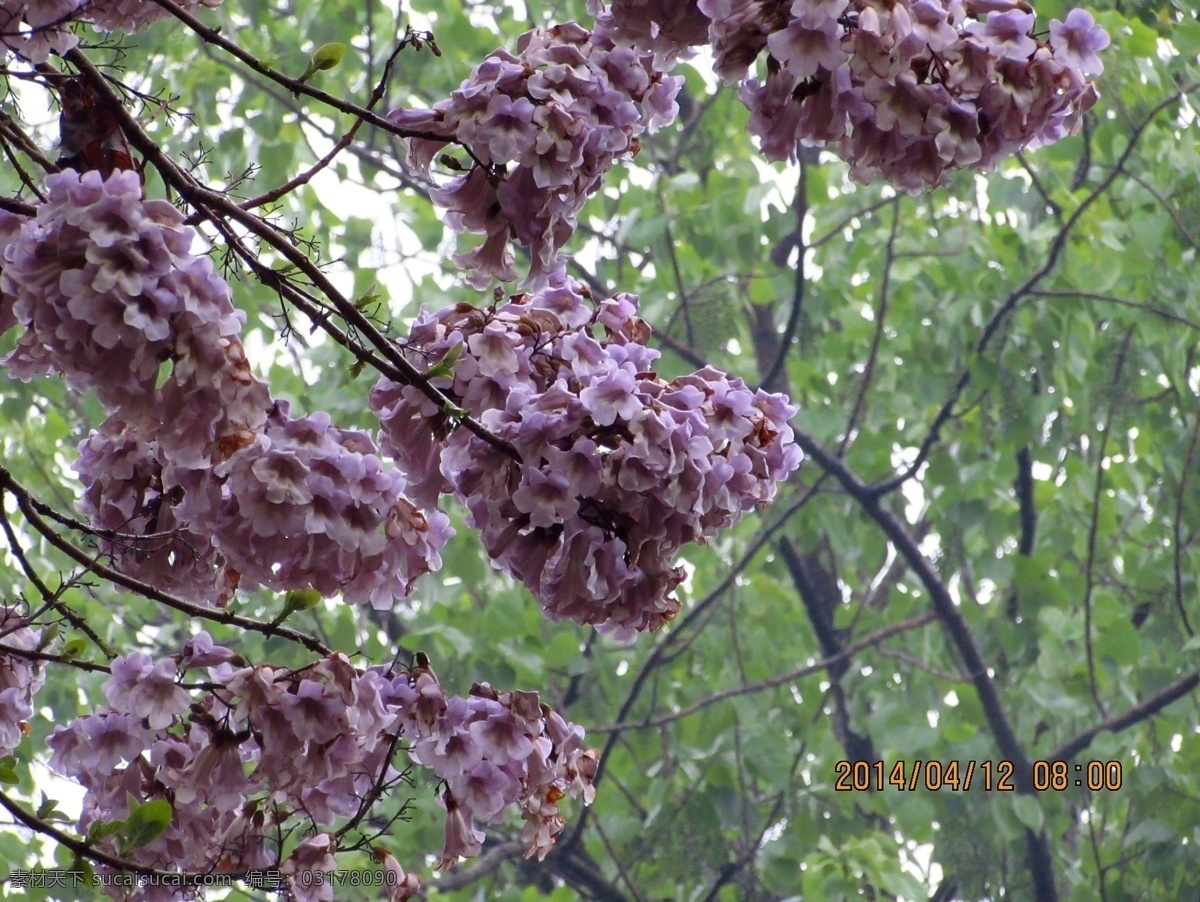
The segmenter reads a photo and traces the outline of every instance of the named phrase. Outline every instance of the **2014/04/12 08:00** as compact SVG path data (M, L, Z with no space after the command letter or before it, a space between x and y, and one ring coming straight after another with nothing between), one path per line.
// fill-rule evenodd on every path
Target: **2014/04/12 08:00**
M1015 766L1011 761L955 761L917 760L909 762L902 759L893 764L885 777L885 764L881 761L872 762L843 760L836 762L835 791L882 791L887 784L899 790L914 791L919 788L934 791L944 790L969 791L973 785L988 791L1016 791ZM1122 787L1123 769L1120 761L1094 761L1072 764L1065 761L1038 760L1032 763L1032 784L1035 791L1062 791L1071 787L1086 788L1091 791L1116 791Z

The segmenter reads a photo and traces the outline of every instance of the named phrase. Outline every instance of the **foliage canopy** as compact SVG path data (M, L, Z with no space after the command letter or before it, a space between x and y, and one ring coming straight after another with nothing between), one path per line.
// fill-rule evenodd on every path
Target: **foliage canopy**
M567 270L597 297L638 294L664 381L709 365L792 398L803 463L772 504L701 546L684 546L679 617L628 645L571 622L548 622L523 585L493 568L460 508L440 568L388 611L261 590L239 593L227 610L262 624L285 623L367 667L427 654L449 691L465 694L472 681L537 692L600 749L595 802L564 801L568 826L544 861L529 861L513 820L489 828L481 859L433 874L444 818L433 783L398 786L376 805L366 826L386 832L337 859L341 869L379 868L370 845L424 876L430 899L565 899L1180 899L1200 894L1200 606L1200 290L1194 277L1200 222L1200 144L1194 101L1200 82L1200 22L1181 0L1094 0L1088 7L1112 38L1081 133L914 195L851 182L847 165L828 150L800 148L798 163L765 163L747 133L748 113L703 58L680 63L679 122L642 139L582 209ZM448 96L486 55L531 28L592 19L583 2L273 2L204 9L197 16L254 59L315 89L295 94L173 19L118 40L84 30L83 54L136 95L127 108L166 158L236 204L288 184L260 212L384 333L401 339L419 310L489 302L450 261L455 241L398 136L356 121L321 97L366 100L391 66L378 109L428 107ZM43 610L47 678L24 738L0 768L6 799L47 823L74 803L45 767L53 728L105 704L106 651L177 654L197 622L99 577L38 534L16 503L29 496L68 516L82 489L71 469L78 444L105 416L98 400L56 379L0 381L0 453L7 545L0 567L2 600ZM223 231L197 224L247 321L241 334L251 366L295 412L327 411L342 429L378 430L366 398L376 375L321 331L270 274L295 273L279 249L238 223ZM22 179L59 141L57 100L10 56L0 126L3 196L32 201ZM315 659L310 647L227 620L202 627L248 661L302 669ZM0 862L29 869L48 854L16 826L0 834ZM147 163L144 190L191 210ZM1037 7L1039 31L1071 5L1047 0ZM130 809L150 840L162 810ZM0 895L55 899L55 890L6 886ZM235 240L259 259L256 271L229 248ZM76 855L58 844L60 867Z

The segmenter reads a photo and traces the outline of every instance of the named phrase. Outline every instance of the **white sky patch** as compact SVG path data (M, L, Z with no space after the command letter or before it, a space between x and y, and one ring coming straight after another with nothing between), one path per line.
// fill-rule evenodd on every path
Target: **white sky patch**
M903 870L916 878L929 888L939 885L943 879L943 873L940 865L932 860L933 848L932 844L918 844L911 840L905 841L902 836L897 835L897 841L902 842L901 855L901 866ZM905 900L905 902L915 902L915 900Z
M681 590L690 596L693 592L696 569L694 565L685 559L680 558L678 564L684 571L685 575L680 585Z
M760 848L770 843L775 842L782 838L788 824L788 819L785 817L776 823L771 825L763 834L760 844Z
M926 501L923 488L915 479L909 479L900 486L901 493L905 499L905 518L910 524L917 522L926 506ZM908 459L896 464L897 452L893 454L893 462L897 469L907 467L911 459L915 459L916 449L906 449ZM929 539L934 538L931 534L921 546L923 553Z

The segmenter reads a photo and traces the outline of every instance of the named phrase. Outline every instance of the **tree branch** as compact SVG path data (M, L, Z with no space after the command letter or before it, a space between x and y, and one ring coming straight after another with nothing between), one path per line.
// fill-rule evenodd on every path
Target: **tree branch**
M1047 761L1069 761L1088 748L1097 736L1106 732L1117 733L1153 716L1169 705L1190 693L1200 685L1200 667L1198 667L1158 691L1121 714L1109 717L1065 743L1046 757Z
M936 619L936 614L929 612L885 627L835 653L795 669L766 679L719 691L669 714L635 721L622 721L609 725L589 727L588 733L614 734L626 730L640 730L660 727L682 719L725 700L768 690L822 671L833 671L860 652L873 647L895 636L924 626Z
M5 469L0 468L0 488L6 489L14 495L19 509L27 522L51 544L76 562L110 582L193 617L287 639L298 644L323 657L328 656L333 651L313 637L290 628L258 621L214 608L206 608L165 593L152 586L104 566L58 534L35 510L31 496Z
M199 184L175 165L142 130L125 108L103 75L87 57L77 49L69 52L65 57L85 74L96 91L110 105L130 144L145 156L184 199L214 221L221 216L239 223L278 252L330 300L342 318L365 336L391 365L383 374L396 381L414 386L438 406L441 412L514 460L520 461L521 457L514 447L465 414L408 361L393 342L378 331L368 317L338 291L316 264L304 253L263 219L244 210L225 196Z
M900 555L904 557L928 593L936 615L963 662L978 697L990 730L1002 756L1014 764L1017 791L1025 794L1035 794L1029 759L1005 713L989 668L984 661L969 627L943 582L897 517L881 505L880 494L868 486L836 456L803 430L795 428L796 441L808 456L841 484L843 488L890 539ZM1039 902L1051 902L1058 898L1054 883L1053 863L1046 835L1026 831L1027 859Z
M981 356L998 332L1001 325L1024 298L1032 293L1044 278L1054 270L1070 235L1085 213L1111 186L1118 176L1125 171L1125 166L1146 130L1159 113L1188 94L1200 88L1200 82L1194 82L1174 92L1154 106L1134 130L1125 148L1105 178L1075 209L1063 224L1051 242L1044 263L1013 290L990 317L974 347L975 356ZM893 491L913 476L921 467L939 438L941 429L950 418L954 407L970 381L970 369L963 370L949 396L939 410L930 426L915 458L902 472L872 485L869 492L880 497Z
M778 337L777 352L774 360L763 376L761 384L767 391L779 391L775 386L787 381L782 379L787 358L797 334L802 314L807 280L805 259L807 251L803 238L804 222L808 213L807 188L807 164L802 153L799 157L799 170L798 183L793 204L796 217L796 226L793 234L798 254L793 284L793 292L789 316L782 336Z

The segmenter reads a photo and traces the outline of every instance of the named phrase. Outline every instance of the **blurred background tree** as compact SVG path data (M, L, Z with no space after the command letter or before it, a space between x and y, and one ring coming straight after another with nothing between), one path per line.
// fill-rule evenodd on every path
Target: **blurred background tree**
M518 828L492 828L482 857L427 882L429 898L499 900L1031 899L1051 881L1062 900L1176 900L1200 895L1200 603L1200 282L1195 277L1200 218L1200 152L1194 102L1200 76L1200 22L1183 0L1094 0L1088 7L1111 35L1097 104L1078 135L914 197L853 183L830 151L805 150L794 166L765 164L745 131L747 113L702 57L677 67L686 78L679 124L650 137L583 211L570 271L601 295L638 293L671 377L709 363L794 398L810 457L772 508L685 556L684 613L661 632L621 646L579 625L547 623L526 590L493 569L459 513L442 572L424 578L411 601L385 613L328 603L290 619L333 647L384 662L398 651L429 653L446 685L463 692L473 679L537 690L604 751L595 806L571 811L567 833L543 863L523 861ZM146 97L132 112L159 146L214 188L249 198L286 183L329 152L353 119L264 79L172 21L132 38L92 40L86 52ZM431 105L454 89L480 59L533 26L589 18L583 2L270 2L228 3L202 16L258 59L299 76L317 46L344 42L344 60L311 82L328 93L364 103L406 26L432 32L442 53L401 52L380 109ZM338 287L402 332L419 308L482 300L448 261L454 242L395 138L366 127L322 171L272 204L275 221L295 230ZM370 379L330 342L287 315L275 290L238 268L208 232L234 286L252 363L298 411L328 410L343 427L377 428L364 402ZM23 484L66 513L79 490L68 467L100 408L55 379L24 383L0 382L0 459ZM84 577L64 597L114 647L170 654L189 633L186 620ZM27 743L38 750L50 729L100 701L99 682L52 671ZM386 843L406 864L442 843L435 795L419 791ZM5 79L3 104L53 157L58 115L40 90ZM35 807L44 789L70 812L72 802L34 754L23 756L12 793ZM300 654L280 642L214 625L210 632L254 660ZM45 853L17 829L0 832L0 862L28 868ZM282 602L265 592L238 601L240 612L270 621ZM0 569L0 592L10 599L28 589L10 554ZM67 569L52 548L34 544L33 560L46 574ZM1073 4L1045 0L1037 7L1040 27ZM0 896L50 898L54 891L0 886ZM15 171L1 169L6 194L20 189Z

